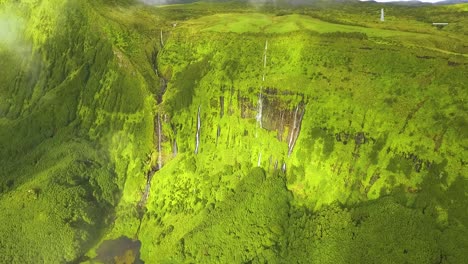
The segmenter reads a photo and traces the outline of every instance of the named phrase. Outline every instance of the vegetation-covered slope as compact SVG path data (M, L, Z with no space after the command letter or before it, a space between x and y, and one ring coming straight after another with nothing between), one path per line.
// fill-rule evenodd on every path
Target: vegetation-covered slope
M111 35L106 37L102 27L106 25L109 30L114 26L111 22L107 22L87 4L70 1L25 1L19 4L3 4L2 10L10 23L6 25L8 31L16 33L16 41L25 47L18 52L16 43L8 43L1 48L2 79L1 92L0 148L1 162L0 178L1 194L1 225L0 254L4 263L36 263L41 260L47 263L71 261L82 255L102 233L102 228L110 223L110 216L121 197L121 191L128 175L136 175L143 168L142 161L151 148L152 124L152 98L147 85L152 79L146 80L137 68L130 63L113 44Z
M297 7L254 7L238 3L216 4L199 3L161 7L111 1L2 1L1 27L8 29L0 45L2 69L0 91L0 189L0 253L6 263L118 262L143 260L147 263L311 263L460 263L468 257L463 249L468 247L466 142L467 53L465 29L466 5L410 8L391 6L387 22L378 23L379 4L367 4ZM105 251L105 243L123 236L140 241L138 248ZM427 23L432 17L453 22L441 31Z

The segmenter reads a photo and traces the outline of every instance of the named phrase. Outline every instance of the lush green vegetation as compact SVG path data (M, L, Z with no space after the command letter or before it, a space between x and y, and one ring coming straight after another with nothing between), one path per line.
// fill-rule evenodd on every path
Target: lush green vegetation
M386 6L387 22L377 21L381 4L367 3L304 6L251 6L240 3L199 3L158 7L127 1L0 1L0 90L0 263L52 263L112 261L119 263L141 260L149 263L461 263L468 258L467 171L467 60L466 4L447 6ZM108 243L118 248L116 241L124 241L132 246L112 254L99 246ZM429 24L435 20L451 22L440 30ZM124 236L140 242L131 243Z

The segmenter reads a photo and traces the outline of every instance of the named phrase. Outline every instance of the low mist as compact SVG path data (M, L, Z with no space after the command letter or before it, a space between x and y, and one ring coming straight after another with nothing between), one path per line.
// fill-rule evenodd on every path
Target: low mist
M13 15L9 12L0 12L0 50L6 50L12 52L17 53L17 55L26 55L31 49L31 45L26 42L24 38L25 26L24 20L20 17Z

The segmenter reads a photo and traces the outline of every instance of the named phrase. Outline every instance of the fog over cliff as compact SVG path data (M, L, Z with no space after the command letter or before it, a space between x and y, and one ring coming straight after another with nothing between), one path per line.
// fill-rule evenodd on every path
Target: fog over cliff
M0 50L5 49L12 51L20 55L30 50L30 46L22 37L25 28L23 19L8 12L0 12Z

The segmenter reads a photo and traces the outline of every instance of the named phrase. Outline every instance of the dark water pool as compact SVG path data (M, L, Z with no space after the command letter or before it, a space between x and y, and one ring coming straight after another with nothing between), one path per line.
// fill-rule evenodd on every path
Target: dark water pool
M97 250L97 256L94 260L107 264L145 264L140 258L140 254L141 242L138 240L134 240L124 236L114 240L107 240L103 242Z

